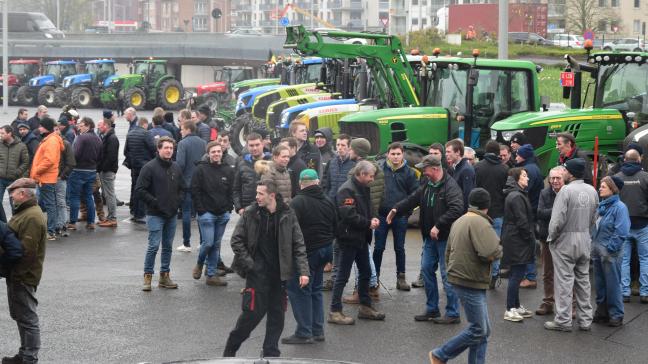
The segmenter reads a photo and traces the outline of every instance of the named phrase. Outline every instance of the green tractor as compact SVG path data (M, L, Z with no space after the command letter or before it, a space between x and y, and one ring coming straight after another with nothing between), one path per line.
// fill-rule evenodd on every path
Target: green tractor
M100 99L104 106L113 108L121 102L124 107L132 107L138 110L160 106L167 110L177 109L181 107L184 96L184 90L182 84L173 76L167 73L167 60L136 60L130 74L120 76L111 80L110 85L100 92Z
M535 149L541 169L546 173L549 169L557 164L559 154L556 148L556 137L558 133L569 132L574 136L579 147L583 150L589 151L592 158L596 157L598 161L593 170L601 177L606 173L611 164L616 163L624 148L631 141L638 142L648 149L648 67L648 53L636 52L601 52L587 55L587 63L578 63L572 56L567 56L566 80L574 80L573 84L563 85L564 97L570 98L571 109L555 112L539 113L529 112L497 122L491 127L491 138L503 142L509 142L514 133L523 132ZM587 83L584 102L581 97L583 71L590 74L591 78ZM593 96L590 108L584 108L589 96Z

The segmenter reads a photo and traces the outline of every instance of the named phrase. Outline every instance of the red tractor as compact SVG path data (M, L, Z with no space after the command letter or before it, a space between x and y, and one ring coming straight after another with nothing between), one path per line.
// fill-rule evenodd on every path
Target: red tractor
M27 84L30 79L40 75L42 67L40 60L26 59L22 59L20 60L13 60L9 61L8 79L6 83L0 75L0 87L8 87L9 105L17 105L18 103L17 91L20 86ZM0 93L0 101L2 97L2 93Z
M214 71L214 82L209 83L197 86L196 91L193 96L193 101L196 106L206 104L214 111L222 107L227 108L232 102L231 85L237 82L254 78L256 71L253 67L239 66L225 66L223 67L216 67Z

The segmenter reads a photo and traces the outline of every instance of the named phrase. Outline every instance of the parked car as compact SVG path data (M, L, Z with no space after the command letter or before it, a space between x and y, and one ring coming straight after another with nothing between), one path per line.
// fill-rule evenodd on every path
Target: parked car
M640 40L636 38L622 38L607 42L603 45L603 49L609 51L635 51L640 52L646 48L643 40Z
M553 44L557 46L569 48L582 48L584 44L584 38L581 36L569 34L556 34L553 38Z
M517 44L522 44L543 45L553 45L553 42L550 41L541 36L536 33L528 32L508 32L509 39L509 43L510 42Z

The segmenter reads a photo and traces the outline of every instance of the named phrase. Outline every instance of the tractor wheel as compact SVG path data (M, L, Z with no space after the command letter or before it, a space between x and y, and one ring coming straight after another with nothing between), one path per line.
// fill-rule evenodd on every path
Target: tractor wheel
M21 105L27 106L31 106L35 104L35 98L30 89L29 86L20 86L17 92L18 103Z
M73 90L71 94L71 103L77 108L87 108L92 107L93 95L92 90L86 87L78 87Z
M138 110L143 110L146 104L146 96L143 90L139 88L133 88L125 92L124 98L124 103L125 107L132 107Z
M48 107L52 107L56 106L55 103L55 88L52 86L43 86L38 92L38 100L39 104L44 105Z
M173 110L179 108L181 105L182 98L184 93L183 88L180 82L175 79L169 79L162 82L158 91L158 99L159 105L166 110Z
M249 133L256 129L265 127L265 122L255 122L255 121L251 114L247 113L236 118L233 122L231 129L231 135L230 139L232 148L238 155L242 155L243 151L246 146L246 138Z
M70 103L70 99L67 90L61 87L56 87L54 93L55 102L57 106L62 107Z
M15 86L9 86L8 93L8 101L9 105L17 105L19 101L18 99L17 92L19 88L20 87L13 85Z

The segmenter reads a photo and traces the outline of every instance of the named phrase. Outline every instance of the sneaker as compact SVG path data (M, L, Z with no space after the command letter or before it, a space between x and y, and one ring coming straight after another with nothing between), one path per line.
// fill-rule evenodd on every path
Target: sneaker
M181 245L177 247L176 250L182 252L191 252L192 250L193 249L189 246Z
M544 323L544 328L548 330L554 331L567 332L571 332L573 328L566 326L564 326L559 324L554 321L548 321Z
M2 364L21 364L23 363L22 358L19 353L12 357L3 357L1 361Z
M290 335L292 336L286 337L281 339L281 343L284 344L292 345L307 344L313 344L314 342L313 338L305 337L301 337L294 335Z
M345 315L340 311L338 312L330 312L329 315L327 322L329 323L341 325L351 325L355 324L355 320L351 317Z
M440 313L438 312L427 312L422 314L414 316L414 320L417 321L421 322L422 321L431 321L436 318L440 317Z
M461 322L460 317L453 317L443 316L445 317L436 318L432 319L432 322L436 324L446 324L444 325L451 324L458 324Z
M504 318L505 320L513 322L519 322L523 321L524 318L520 315L517 312L514 308L506 311L505 310Z
M52 234L48 233L47 236L47 240L50 241L56 241L57 239L56 235L54 234Z
M622 318L620 319L610 319L607 323L608 326L613 327L618 327L623 325L623 320Z
M515 309L518 314L524 318L529 318L533 316L533 313L527 309L522 306L518 307L520 308Z

